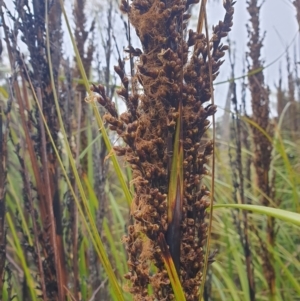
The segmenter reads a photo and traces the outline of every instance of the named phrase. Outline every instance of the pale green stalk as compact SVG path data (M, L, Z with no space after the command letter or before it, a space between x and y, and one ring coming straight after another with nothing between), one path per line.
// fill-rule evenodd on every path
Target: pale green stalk
M72 32L66 13L64 7L63 1L59 0L61 5L62 10L68 30L71 39L77 62L83 81L85 87L89 95L87 99L88 102L91 103L99 128L100 129L108 152L112 160L115 171L120 182L126 198L129 207L132 200L132 197L129 190L125 180L119 164L116 156L111 144L98 109L94 101L94 98L90 88L89 82L83 66L83 64L74 38Z

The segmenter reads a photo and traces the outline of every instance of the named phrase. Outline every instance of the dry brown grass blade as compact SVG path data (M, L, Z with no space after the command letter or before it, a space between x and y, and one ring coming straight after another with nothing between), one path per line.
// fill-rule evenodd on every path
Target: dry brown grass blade
M203 29L203 27L205 20L205 13L207 0L202 0L200 6L200 8L198 18L197 29L197 33L201 33Z

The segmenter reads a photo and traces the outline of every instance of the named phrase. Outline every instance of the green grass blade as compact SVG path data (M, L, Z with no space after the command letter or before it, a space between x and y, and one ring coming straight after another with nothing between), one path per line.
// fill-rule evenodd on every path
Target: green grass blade
M220 280L214 275L212 275L212 279L213 285L214 283L217 289L217 291L219 295L220 299L217 300L223 301L227 301L226 297L223 291L223 288L222 288Z
M298 294L300 297L300 284L298 280L296 278L289 270L284 262L282 262L278 255L274 252L274 254L276 261L281 267L288 280L289 284L292 285L295 290Z
M242 261L241 257L240 257L243 252L242 251L239 244L235 242L233 237L231 236L230 242L231 244L231 254L235 261L236 269L237 270L242 289L243 295L244 295L243 300L246 301L250 301L249 287L248 278L244 264Z
M102 134L98 134L100 135L96 135L98 136L94 138L89 144L80 154L78 158L79 158L79 160L83 159L87 154L89 150L94 144L96 142L102 137Z
M111 192L110 190L108 193L108 194L112 209L116 216L120 225L121 225L122 229L124 229L126 225L126 223L118 205L114 196Z
M89 275L88 274L88 268L86 260L86 254L88 251L88 244L86 240L86 238L83 238L79 247L79 269L80 275L82 279L87 279ZM87 282L83 280L81 283L80 287L83 300L86 300L87 296L88 288Z
M231 298L228 300L237 301L241 301L237 293L237 289L236 285L229 276L225 270L219 263L215 262L212 266L214 270L218 272L221 277L221 279L223 279L231 295Z
M95 192L93 188L91 183L90 182L88 177L84 174L82 178L83 178L85 184L88 192L89 198L89 207L92 214L94 221L96 217L95 210L98 209L99 206L97 196L96 198Z
M180 227L182 218L183 196L183 153L182 130L182 107L180 102L178 111L179 115L176 125L176 129L174 141L172 162L171 165L168 196L168 226L166 238L168 246L177 271L179 271L180 261L180 248L181 238L178 236L180 232Z
M123 265L123 261L121 260L120 259L120 255L116 246L116 241L111 231L111 227L109 226L107 218L104 218L103 223L103 229L106 237L108 241L112 257L113 257L116 268L120 275L124 275L125 274L125 270Z
M29 268L26 262L25 256L17 233L11 217L9 212L6 215L6 219L9 227L11 231L13 240L14 242L14 249L20 261L22 268L23 271L25 275L27 284L28 285L32 301L36 301L37 299L37 293L35 290L34 285L35 287L35 282L32 277L32 273Z
M225 208L234 208L238 209L251 211L257 213L262 214L283 220L290 223L300 226L300 214L276 208L272 208L264 206L255 205L239 204L216 204L218 205L214 205L214 209Z
M28 243L29 241L30 246L33 246L33 242L30 233L27 222L26 221L23 210L22 210L19 198L17 193L15 190L15 188L10 175L8 173L7 178L7 180L9 184L9 189L11 196L9 194L7 197L8 201L8 205L16 204L16 208L12 208L13 210L17 209L21 219L23 230L26 234L28 238ZM11 198L12 196L12 200Z

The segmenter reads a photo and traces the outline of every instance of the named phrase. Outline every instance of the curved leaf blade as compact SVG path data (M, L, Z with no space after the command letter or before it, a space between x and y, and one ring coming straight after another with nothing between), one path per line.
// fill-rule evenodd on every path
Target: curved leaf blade
M253 205L241 204L216 204L218 205L214 205L214 209L225 208L232 208L251 211L256 213L263 214L265 215L274 217L295 225L300 226L300 214L295 212L287 211L282 209L266 207L266 206Z

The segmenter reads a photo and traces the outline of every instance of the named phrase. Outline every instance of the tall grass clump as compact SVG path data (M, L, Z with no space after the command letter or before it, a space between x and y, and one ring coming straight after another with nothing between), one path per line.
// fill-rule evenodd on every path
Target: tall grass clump
M237 88L235 80L230 85L229 91L233 108L232 119L230 127L231 138L230 139L234 146L229 149L230 164L232 171L232 175L233 199L235 203L248 204L252 202L247 195L247 190L250 190L251 186L251 157L243 154L243 147L250 149L250 142L248 139L248 129L247 124L243 121L242 116L243 115L247 116L245 104L245 99L242 99L242 105L238 104ZM232 212L233 219L240 241L244 255L244 259L245 263L248 286L248 292L244 292L250 296L247 296L250 300L255 300L255 283L253 259L253 253L250 236L250 223L248 211L241 212L238 210ZM232 72L232 78L234 79L235 57L233 53L230 57ZM246 83L242 83L242 95L245 95Z
M185 12L194 1L149 1L133 0L129 6L128 1L122 1L121 10L128 15L130 24L134 27L142 45L142 49L134 48L131 44L126 51L135 58L136 68L134 77L130 78L126 75L124 63L120 60L115 69L122 82L122 87L116 92L125 102L127 110L123 113L119 114L113 101L107 97L104 86L98 85L92 87L98 101L107 111L104 117L110 128L122 138L125 145L114 146L114 151L125 159L132 169L132 179L130 184L134 186L134 195L131 207L132 222L128 229L128 234L125 239L129 270L125 277L131 281L130 291L136 300L153 300L154 297L159 300L172 300L174 296L170 283L166 265L172 260L179 277L187 300L198 300L204 264L204 249L207 236L206 209L210 206L211 196L207 187L203 185L202 178L209 173L206 166L209 158L213 153L213 141L203 143L201 139L210 123L208 117L215 113L216 106L208 103L212 95L211 83L217 76L227 46L223 46L220 42L228 33L232 27L233 1L224 1L225 19L214 27L211 40L207 35L190 30L185 41L186 22L191 16ZM154 296L147 295L149 283L154 289Z
M58 178L57 161L50 138L46 133L41 116L45 116L53 141L59 145L58 132L58 122L54 111L53 88L51 81L46 53L45 32L45 2L35 2L32 8L28 4L16 3L15 7L17 15L10 15L11 21L15 24L14 31L10 31L5 22L5 18L1 6L1 17L4 25L6 45L8 49L10 64L13 70L13 75L10 81L11 88L19 109L19 119L22 126L22 138L11 133L10 145L15 153L19 166L19 173L18 177L22 183L22 188L18 193L24 196L24 205L28 213L15 225L21 229L22 236L20 248L25 252L20 256L24 257L24 270L30 257L35 263L40 280L41 295L45 298L56 295L62 300L66 295L64 288L67 284L68 279L65 266L65 259L62 226L62 209L60 205ZM50 28L56 28L51 33L53 64L53 73L57 79L59 64L60 48L56 47L61 39L59 15L55 14L59 6L55 5L50 16ZM23 35L22 40L28 49L30 68L26 63L24 57L18 49L18 42L19 34ZM34 301L37 297L33 287L26 288L26 282L31 283L33 276L24 278L24 284L25 296L30 296ZM38 105L32 106L25 85L30 85L32 94L42 110L38 110ZM25 156L24 148L25 144L28 151ZM12 211L21 209L13 206ZM35 214L37 209L40 214ZM31 235L29 229L33 230ZM25 158L29 160L29 165ZM23 212L18 213L23 216Z
M289 203L289 210L295 210L294 201L298 198L299 192L294 184L298 177L294 174L296 165L292 166L292 162L296 162L292 154L289 159L287 154L294 153L293 148L297 143L289 140L298 138L296 129L298 100L295 96L298 85L297 78L297 68L294 69L295 78L293 74L288 54L287 53L288 92L283 90L281 77L277 89L278 118L271 118L269 97L270 91L265 82L264 74L266 67L262 58L264 36L261 32L260 23L260 11L262 2L256 1L247 1L247 9L251 19L248 25L248 45L249 49L247 53L248 73L243 79L241 97L238 96L234 74L235 61L231 55L232 71L230 85L230 95L233 107L231 127L230 150L230 166L232 177L232 184L229 191L233 193L233 201L238 205L227 205L234 208L249 208L250 212L232 211L232 219L222 217L214 226L222 233L217 239L223 236L226 247L220 249L225 253L217 257L220 261L225 259L229 262L223 270L224 276L224 282L229 289L227 297L237 300L261 300L265 298L271 300L294 300L299 288L294 281L297 274L292 265L285 269L281 260L286 257L282 253L293 253L294 249L289 247L298 241L288 236L294 241L291 245L284 243L286 236L286 225L275 222L275 216L259 217L253 214L254 205L259 204L259 208L264 208L270 212L275 208L284 208ZM250 114L246 112L247 102L246 88L249 88L252 111ZM217 187L224 195L226 190L226 174L220 178L223 187ZM283 282L284 275L292 275L289 290ZM220 158L221 166L218 162L217 168L223 170L224 158ZM228 195L223 197L225 203L231 203ZM217 262L213 267L222 275ZM232 226L236 227L235 233L232 232ZM234 291L233 286L242 288ZM231 284L228 278L235 279ZM215 218L219 219L216 212ZM297 56L295 52L295 62Z
M251 127L252 132L254 153L253 163L256 173L256 182L260 195L260 203L265 206L273 207L274 206L270 200L274 200L275 192L273 183L275 175L271 172L272 149L273 151L272 138L272 125L269 116L269 92L264 82L264 76L262 67L263 63L261 59L261 51L263 44L263 39L260 35L260 26L259 13L261 7L256 0L250 0L247 9L250 16L250 25L248 29L249 40L248 44L249 50L248 55L250 60L249 73L252 75L248 77L248 82L251 95L252 115L252 119L253 123ZM264 274L267 281L271 296L275 297L276 293L276 277L274 265L274 260L272 252L269 248L274 248L275 244L275 219L268 216L266 228L267 241L261 240L261 245L258 251L262 257L263 263ZM251 74L254 70L255 74Z
M99 241L99 233L92 237L90 241L85 238L90 229L82 228L89 218L89 226L95 225L96 213L103 211L102 205L96 202L92 186L100 184L93 177L93 171L90 153L85 156L81 156L95 137L99 136L88 122L91 110L86 109L82 115L80 110L85 104L82 84L74 84L79 75L77 68L72 66L62 57L62 8L59 2L36 1L30 2L14 2L14 12L10 11L1 1L0 10L5 39L12 75L6 80L10 97L5 112L6 124L3 137L10 155L1 175L1 188L5 183L8 191L5 206L2 201L1 217L6 212L7 238L1 228L1 240L4 244L5 267L1 256L1 279L5 279L3 287L1 282L1 293L5 292L2 300L10 300L15 296L21 300L65 300L71 296L76 300L85 299L97 291L108 292L106 274L99 272L99 247L94 249L95 239ZM84 11L85 1L78 0L74 13L79 45L86 44L93 30L93 26L88 30L84 28L85 15ZM82 50L81 55L86 58L84 64L86 72L90 71L94 48L91 42L87 51ZM79 218L79 213L87 202L86 194L92 200L84 210L87 218ZM85 182L85 190L78 178L77 168ZM97 221L102 227L103 217ZM2 156L1 162L5 163L6 156ZM86 139L80 144L82 135ZM96 150L100 144L94 143ZM8 175L5 181L6 168ZM5 222L1 218L1 225Z

